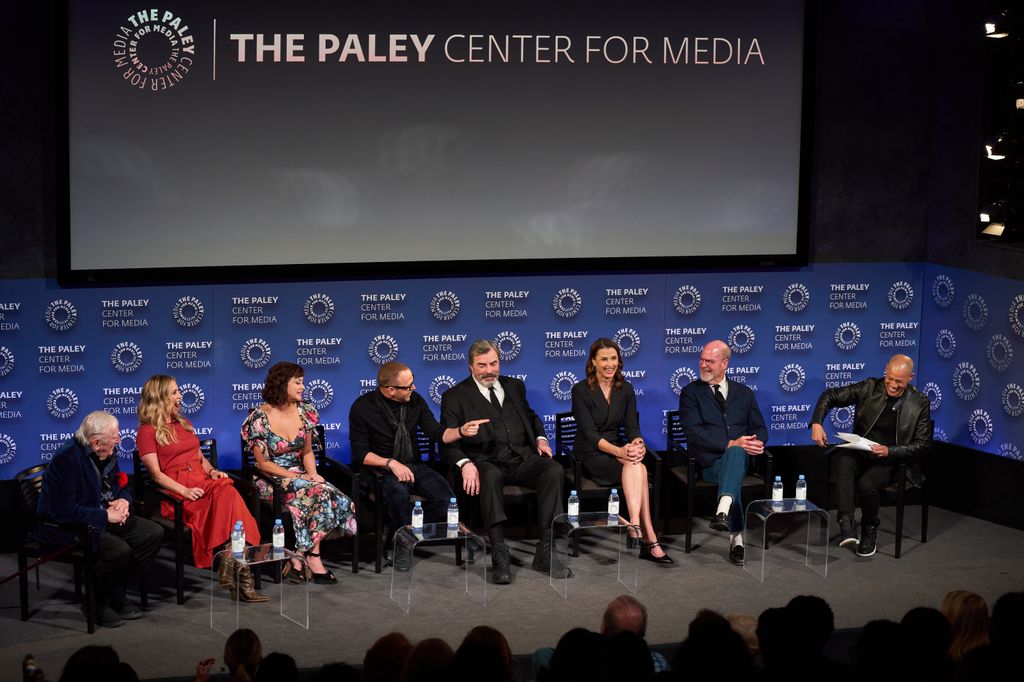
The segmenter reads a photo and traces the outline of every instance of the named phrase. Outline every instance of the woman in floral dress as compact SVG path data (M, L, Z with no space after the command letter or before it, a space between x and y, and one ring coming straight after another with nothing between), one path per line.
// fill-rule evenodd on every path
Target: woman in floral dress
M335 531L354 535L356 531L355 509L349 498L317 473L315 456L312 450L312 430L319 420L316 410L310 403L303 401L303 368L295 363L279 361L269 369L262 393L265 403L251 412L243 424L241 432L246 448L254 453L256 464L260 471L272 477L284 492L284 503L292 519L297 552L304 553L314 582L324 584L337 583L335 576L323 566L320 556L320 542ZM261 479L256 480L262 499L271 499L274 491ZM293 563L292 580L301 581L306 578L299 563Z

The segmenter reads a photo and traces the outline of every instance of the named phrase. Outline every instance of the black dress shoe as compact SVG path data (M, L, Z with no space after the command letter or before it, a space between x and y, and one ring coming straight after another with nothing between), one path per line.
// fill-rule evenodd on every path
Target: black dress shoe
M730 530L727 514L718 512L710 524L711 529L718 531L726 532Z
M652 549L656 546L660 547L664 550L660 542L655 542L651 543L641 542L639 558L656 563L665 564L674 564L674 560L666 553L661 556L654 556L652 553Z
M507 545L502 544L494 547L492 551L492 580L494 584L504 585L512 583L512 576L510 568L510 551Z
M737 566L744 566L744 547L741 545L735 545L730 549L729 556L729 560Z

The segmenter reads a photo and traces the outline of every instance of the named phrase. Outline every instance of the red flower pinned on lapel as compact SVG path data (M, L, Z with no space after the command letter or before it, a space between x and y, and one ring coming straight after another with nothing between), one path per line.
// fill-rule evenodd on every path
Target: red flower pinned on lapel
M128 483L128 476L124 471L119 471L116 476L118 485L122 489L126 487Z

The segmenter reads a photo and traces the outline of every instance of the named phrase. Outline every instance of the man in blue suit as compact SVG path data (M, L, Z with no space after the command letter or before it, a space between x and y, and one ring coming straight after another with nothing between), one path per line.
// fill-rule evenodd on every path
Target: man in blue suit
M139 574L158 553L163 534L161 526L147 519L130 514L131 495L127 487L127 475L120 472L115 452L120 440L117 417L103 411L96 411L87 415L71 440L56 452L44 476L38 506L39 512L62 524L84 524L100 532L94 551L96 619L101 626L118 627L126 620L141 618L143 613L125 600L125 584ZM69 529L43 526L39 538L46 544L61 545L76 541L75 534Z
M753 392L746 385L725 379L731 353L729 347L720 340L710 341L703 349L700 358L700 379L692 382L681 391L679 407L682 425L687 439L687 450L696 460L702 480L718 484L718 507L711 529L730 532L730 561L743 566L744 552L742 541L743 519L742 514L741 485L747 471L748 455L762 455L768 433Z

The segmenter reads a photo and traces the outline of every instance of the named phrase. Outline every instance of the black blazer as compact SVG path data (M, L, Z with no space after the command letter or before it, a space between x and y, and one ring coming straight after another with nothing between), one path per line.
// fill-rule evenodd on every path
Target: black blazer
M441 424L447 428L456 428L470 420L493 418L493 406L480 392L471 376L449 389L442 395L441 410ZM442 453L453 465L465 458L475 461L492 459L498 442L495 433L495 425L493 421L481 425L477 436L464 437L450 444L442 444ZM519 413L532 444L540 437L546 437L542 421L527 402L524 382L513 377L499 376L499 381L503 389L506 401L510 401Z
M573 445L573 456L581 462L598 452L598 442L602 438L614 444L619 444L619 429L624 423L626 443L630 442L641 435L638 420L635 391L629 382L625 381L621 387L612 390L610 403L605 398L599 386L591 389L585 380L574 385L572 389L572 410L577 426L576 436Z
M743 384L729 381L725 412L721 409L715 399L710 385L700 380L696 380L685 386L680 395L680 415L682 427L686 435L688 452L696 458L698 465L702 468L710 467L727 449L729 441L745 435L754 435L767 444L768 431L752 390Z

